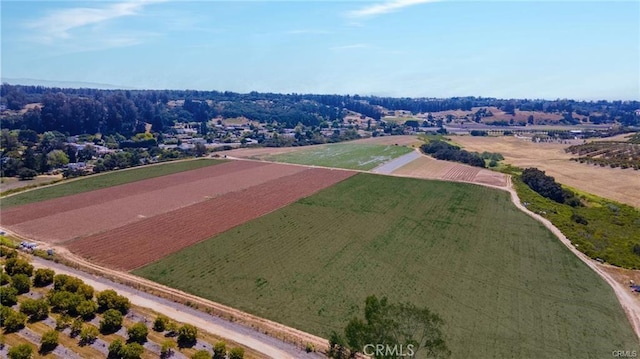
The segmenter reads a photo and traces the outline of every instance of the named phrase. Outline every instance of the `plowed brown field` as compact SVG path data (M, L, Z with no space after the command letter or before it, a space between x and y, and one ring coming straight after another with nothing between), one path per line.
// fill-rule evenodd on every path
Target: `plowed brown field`
M12 208L1 211L0 222L3 226L9 226L36 219L49 216L55 213L62 213L128 197L152 191L162 190L166 188L204 179L211 179L249 169L255 169L262 166L255 163L233 161L214 166L205 167L198 169L149 179L78 194L72 195Z
M155 261L169 254L218 234L252 219L259 217L347 178L356 173L342 170L310 169L299 167L302 171L239 191L228 193L219 197L192 205L188 207L165 213L105 232L69 242L67 246L70 250L98 263L112 268L130 270ZM106 206L105 211L116 211L119 209Z
M154 186L144 186L146 181L138 182L137 188L122 188L129 196L123 197L118 192L101 194L102 200L93 202L82 197L74 198L79 208L72 208L72 204L61 203L63 210L51 209L49 215L19 223L9 227L15 232L29 238L57 243L105 231L204 201L230 192L237 191L286 176L304 171L304 167L257 163L251 164L241 164L233 166L219 165L210 168L225 166L222 170L211 171L209 178L202 178L196 174L193 179L183 178L183 183L177 182L169 186L162 186L158 189ZM103 196L113 194L114 200ZM39 214L45 214L43 209ZM225 173L225 168L230 171Z

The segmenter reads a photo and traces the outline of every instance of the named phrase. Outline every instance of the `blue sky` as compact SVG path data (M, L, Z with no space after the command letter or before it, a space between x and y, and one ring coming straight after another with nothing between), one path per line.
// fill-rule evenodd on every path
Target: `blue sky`
M324 93L422 97L478 96L508 98L640 99L640 2L584 1L514 1L398 0L371 2L363 1L168 1L146 0L104 1L21 1L3 0L1 4L1 69L3 78L19 78L111 84L136 88L224 90L241 92Z

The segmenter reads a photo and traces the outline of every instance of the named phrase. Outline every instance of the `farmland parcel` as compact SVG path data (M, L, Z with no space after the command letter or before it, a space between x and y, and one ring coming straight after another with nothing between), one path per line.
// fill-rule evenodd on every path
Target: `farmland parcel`
M301 149L297 151L271 155L256 156L257 159L280 162L309 165L344 168L348 169L369 170L374 168L383 163L412 151L412 149L402 146L367 144L360 144L346 143L344 144L335 144L316 146L309 148Z
M224 162L220 160L199 159L201 160L196 160L172 162L120 171L110 172L60 184L19 194L2 199L2 208L5 209L14 206L27 204L105 188L133 182L172 174L196 169L222 163Z
M454 357L507 357L530 358L555 357L608 357L613 348L638 349L638 343L611 289L541 225L515 208L506 193L478 186L360 174L330 188L172 255L133 272L156 281L326 337L332 329L338 331L358 312L366 296L373 294L428 307L441 314L446 322L445 333Z

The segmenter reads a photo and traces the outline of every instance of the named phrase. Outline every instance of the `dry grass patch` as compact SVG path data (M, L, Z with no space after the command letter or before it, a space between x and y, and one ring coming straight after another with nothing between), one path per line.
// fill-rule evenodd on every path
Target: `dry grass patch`
M528 140L511 137L478 137L460 136L454 138L456 142L464 146L467 150L481 152L485 151L502 153L506 163L523 168L535 167L545 171L559 182L586 192L634 206L640 208L640 173L631 169L610 168L578 163L570 160L574 155L563 152L568 145L553 143L534 143Z

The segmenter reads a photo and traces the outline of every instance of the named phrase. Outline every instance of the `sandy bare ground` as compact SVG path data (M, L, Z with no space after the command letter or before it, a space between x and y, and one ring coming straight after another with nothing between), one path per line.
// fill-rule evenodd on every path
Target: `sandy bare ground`
M501 153L505 158L505 162L522 168L535 167L545 171L559 182L586 192L640 208L640 172L632 169L625 169L595 166L569 160L575 155L563 152L567 145L556 143L534 143L528 140L514 137L482 137L458 136L451 139L464 146L467 150L481 152L485 151Z
M401 176L428 179L434 179L467 182L490 185L504 188L507 184L506 175L496 172L453 162L438 160L422 154L420 157L394 171L391 174Z

